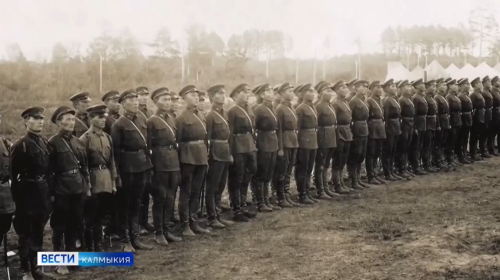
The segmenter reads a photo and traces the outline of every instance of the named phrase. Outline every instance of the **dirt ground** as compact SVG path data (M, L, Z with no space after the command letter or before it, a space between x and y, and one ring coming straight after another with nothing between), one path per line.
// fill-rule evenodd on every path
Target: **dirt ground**
M500 263L498 257L500 250L500 159L496 158L469 166L459 168L456 172L427 175L414 180L390 184L365 190L360 197L343 197L332 202L324 201L314 207L290 209L268 214L259 214L258 218L250 223L233 225L230 229L216 231L210 236L200 236L178 244L171 244L168 248L136 253L135 267L128 269L81 269L66 279L140 279L144 280L163 279L181 279L185 280L204 279L372 279L500 279ZM12 274L18 275L18 263L15 259ZM46 234L46 248L50 248L50 235ZM149 242L153 242L150 236L145 238Z

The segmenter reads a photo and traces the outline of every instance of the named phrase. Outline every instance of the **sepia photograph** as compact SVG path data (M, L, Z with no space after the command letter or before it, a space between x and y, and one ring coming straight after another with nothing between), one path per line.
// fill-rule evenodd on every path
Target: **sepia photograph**
M500 280L500 0L111 0L0 0L0 280L162 280Z

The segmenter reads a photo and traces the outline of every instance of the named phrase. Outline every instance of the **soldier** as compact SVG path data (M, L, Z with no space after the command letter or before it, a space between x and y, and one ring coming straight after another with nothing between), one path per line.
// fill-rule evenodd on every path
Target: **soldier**
M124 110L124 114L112 125L111 135L116 165L117 173L116 186L119 190L116 197L118 208L118 220L121 227L120 233L122 240L124 252L133 252L137 249L150 250L152 246L142 243L139 238L140 230L139 221L142 198L147 184L150 179L150 172L153 167L150 158L151 154L147 148L147 129L146 120L139 112L138 96L133 89L129 89L120 94L118 101Z
M228 111L228 121L230 130L229 143L234 161L229 168L229 190L232 194L232 205L234 213L233 220L240 222L248 222L248 218L255 218L256 214L248 212L245 208L245 204L248 188L249 181L257 169L256 156L256 148L254 138L254 132L253 115L248 105L248 95L250 91L250 87L246 84L240 84L230 93L230 97L235 101L235 105Z
M193 236L197 233L210 233L210 231L199 226L197 222L201 190L207 170L208 160L208 150L206 144L206 138L207 134L205 121L200 118L197 108L199 100L198 91L194 85L187 85L178 93L186 103L186 108L176 120L176 137L179 148L179 158L181 174L179 202L179 211L182 233L183 236Z
M401 119L402 109L400 104L396 99L396 94L397 88L391 79L382 84L386 97L383 102L383 109L385 124L385 133L386 139L383 144L382 157L382 164L384 176L387 180L394 181L394 179L409 178L404 172L400 165L397 169L398 173L396 175L394 170L395 154L398 141L401 134ZM402 81L398 84L403 85L407 81ZM400 161L398 161L399 164L404 164Z
M297 98L297 102L293 107L295 110L302 102L302 97L300 95L300 90L303 85L297 85L297 87L295 87L293 93L294 91L294 93Z
M274 96L273 103L273 107L276 111L276 108L280 105L281 101L281 96L278 91L281 85L280 83L273 88Z
M278 92L281 96L281 104L276 109L276 114L280 129L278 132L278 139L283 150L283 156L278 155L275 169L274 178L277 193L278 205L282 208L299 207L301 204L296 203L291 199L290 188L290 184L293 167L296 159L298 145L297 132L297 116L291 104L294 95L293 86L287 82L282 84L278 90Z
M386 137L385 125L383 120L384 116L383 106L381 101L382 89L379 81L375 81L370 84L369 88L372 93L371 97L367 101L367 105L369 109L369 114L368 125L369 135L367 143L367 149L365 165L366 167L368 184L379 185L383 183L378 178L374 167L381 155L383 146L387 141L391 141L391 138L385 141ZM392 80L390 80L391 84Z
M273 176L276 159L278 152L283 155L282 147L279 146L277 134L279 134L278 127L278 120L274 111L272 104L274 98L274 94L269 84L264 84L255 88L254 92L262 102L254 110L256 134L257 136L257 171L252 179L253 189L256 191L257 205L259 212L269 212L282 209L278 206L271 205L269 201L269 186Z
M229 142L229 126L227 114L223 108L226 94L225 86L220 84L209 87L207 91L212 104L212 108L208 113L206 118L207 128L207 137L210 146L209 151L209 165L206 180L207 184L206 195L206 204L208 219L208 226L215 228L224 228L235 223L221 218L221 200L226 184L228 176L228 169L233 160L230 149Z
M497 141L496 145L500 148L500 78L496 75L491 81L490 93L492 94L493 100L492 128L490 129L491 135L490 133L489 141L491 142L490 146L494 147L495 145L494 141L496 136L496 141ZM493 147L493 153L496 157L500 155Z
M43 235L45 226L49 219L52 208L51 197L53 194L49 186L49 180L51 173L49 165L49 145L47 140L41 136L44 123L44 109L40 107L30 107L23 111L21 115L28 132L21 138L14 143L10 150L11 186L12 194L15 204L15 216L13 222L14 229L19 237L18 242L23 279L53 279L44 273L41 267L37 265L37 252L43 251Z
M153 173L151 193L153 200L153 207L152 207L155 238L156 243L163 246L168 245L168 242L180 242L182 239L173 235L170 220L175 207L174 192L179 184L180 176L180 169L177 151L176 133L175 120L168 114L171 104L170 94L168 88L163 87L156 90L152 93L151 97L157 108L156 113L147 120L147 144L148 148L151 152L151 159L153 166Z
M324 82L317 85L317 90L320 96L320 102L316 105L316 109L318 116L318 132L317 130L318 147L314 171L315 173L315 182L317 190L315 198L322 199L329 199L339 195L330 189L329 184L328 171L337 145L336 136L337 117L334 110L331 105L331 101L333 93L332 86L328 83Z
M412 96L412 101L415 107L414 128L414 132L411 145L410 146L411 152L409 157L412 168L412 173L416 175L424 175L428 173L421 169L421 154L423 146L424 134L425 136L427 118L426 118L428 111L428 105L424 95L426 88L424 83L422 79L418 79L412 84L416 91L413 97Z
M318 202L309 192L312 172L314 165L318 145L317 140L317 133L318 119L316 110L313 106L313 102L315 97L316 92L314 88L311 84L305 84L300 88L299 93L303 102L296 108L298 133L298 139L299 147L297 153L297 159L295 167L295 180L297 184L297 188L299 193L299 203L304 204L313 204Z
M457 83L460 89L460 94L459 92L458 97L461 103L461 109L462 125L459 131L457 142L457 147L456 152L457 152L460 163L465 164L469 164L473 162L467 155L467 149L469 142L469 136L471 128L473 121L472 115L473 107L472 102L469 96L470 86L467 78L463 79L460 79Z
M453 166L458 166L462 164L457 160L460 154L460 150L456 150L458 139L458 134L460 129L462 125L462 116L461 118L462 111L461 100L457 97L458 91L458 86L456 80L450 79L447 83L448 92L446 96L447 103L449 108L449 120L450 128L447 135L445 144L444 149L445 154L447 163Z
M73 134L74 136L79 137L89 129L90 125L86 110L90 105L91 100L88 92L82 92L71 96L69 100L73 103L73 107L76 109L76 113L75 118L76 122L74 127Z
M91 196L85 203L84 211L85 231L85 243L87 251L92 252L103 252L102 242L103 238L103 219L108 212L114 198L113 195L116 191L115 181L117 177L113 152L111 137L103 131L105 127L107 115L106 110L106 105L94 105L87 109L89 119L91 124L90 129L81 136L80 139L86 152L90 174L91 190Z
M485 148L481 152L484 158L489 158L495 155L494 150L494 144L493 146L494 137L491 137L494 124L493 119L493 96L491 93L491 81L489 76L485 76L482 80L483 85L483 89L482 94L485 101L485 129L482 136L480 140L482 144L481 145Z
M118 102L119 92L115 90L112 90L103 95L102 99L103 103L107 106L107 112L108 114L106 118L106 125L104 129L104 133L110 134L111 132L111 128L113 124L120 116L119 112L120 108L120 104Z
M356 94L355 85L355 83L359 80L355 78L346 84L350 92L349 93L348 97L346 99L348 103Z
M450 122L450 111L448 102L445 96L446 96L447 86L445 81L441 78L436 80L437 92L434 99L435 99L437 106L437 116L438 126L442 129L436 130L435 135L434 147L433 154L433 164L436 168L441 169L443 168L445 171L449 171L451 166L450 167L445 159L444 149L446 145L450 132L451 127Z
M88 195L90 197L90 178L88 168L87 156L82 142L76 137L72 135L75 124L75 111L67 106L60 106L53 114L51 118L52 123L56 124L59 128L58 133L53 136L49 139L50 153L50 166L53 172L52 184L51 188L54 196L53 211L50 221L50 225L53 231L52 240L53 250L72 252L76 251L76 243L77 237L82 230L83 214L84 203ZM63 275L68 273L67 267L61 266L55 271Z
M170 92L172 104L171 103L171 107L168 111L168 114L173 117L174 120L179 116L180 112L179 112L181 104L181 102L178 94L177 93L172 91L173 92ZM176 208L172 213L171 222L175 224L175 223L179 223L179 221L175 216L175 212ZM174 191L174 201L176 200L177 196L178 186Z
M473 91L470 96L473 108L473 120L471 129L470 136L469 150L471 158L476 161L482 160L481 156L477 154L478 143L479 145L480 151L482 154L484 150L484 143L480 142L479 139L485 129L485 100L481 92L483 89L481 81L479 77L477 77L469 84L473 87ZM484 157L484 154L481 155Z
M396 147L396 160L398 175L406 175L412 177L416 176L408 169L408 159L412 152L410 149L415 130L414 126L415 110L415 106L412 100L412 96L413 86L406 80L399 82L398 86L401 95L398 101L400 107L401 117L401 132ZM393 181L396 179L389 175L385 180Z
M352 125L353 141L350 148L348 161L347 165L351 188L361 190L365 188L369 188L369 185L362 183L360 180L361 165L365 158L367 145L367 138L369 134L367 122L369 115L369 109L363 100L367 90L368 82L363 80L359 80L354 83L356 94L349 102L349 106L352 112Z
M436 80L430 80L425 83L426 87L425 98L426 103L427 101L428 109L426 119L426 128L423 137L423 145L421 159L422 157L422 163L424 170L428 173L437 172L438 170L433 168L431 164L431 160L434 140L436 131L440 130L439 123L437 120L437 114L438 110L436 102L434 99L434 96L436 92Z
M347 194L351 189L344 185L343 178L343 171L348 159L351 142L353 141L353 135L351 129L352 116L350 108L346 100L346 98L349 93L349 89L343 80L339 80L334 84L332 88L335 92L337 96L336 100L333 102L332 106L335 111L337 118L337 146L334 153L332 161L332 179L335 191L339 194Z
M4 238L11 227L13 215L16 209L14 201L12 195L10 184L11 176L10 159L11 143L5 138L0 136L0 246L4 240ZM0 116L0 123L1 121L1 114ZM7 258L6 254L4 258Z

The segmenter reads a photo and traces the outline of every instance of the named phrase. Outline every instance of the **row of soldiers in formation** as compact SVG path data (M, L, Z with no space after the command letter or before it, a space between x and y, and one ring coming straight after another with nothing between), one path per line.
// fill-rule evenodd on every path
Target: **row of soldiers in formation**
M226 90L224 85L212 85L205 94L192 85L182 88L178 95L163 86L150 94L146 86L122 92L111 91L102 96L103 105L89 106L89 94L85 92L72 96L73 107L61 106L51 115L51 122L59 126L59 132L47 140L41 136L44 120L44 108L31 106L21 114L28 132L12 145L6 140L0 142L1 167L0 208L0 226L3 234L9 230L12 220L18 239L23 279L51 279L37 265L36 258L43 245L43 230L50 217L53 251L77 251L77 240L82 242L82 250L103 252L103 221L107 212L113 215L106 233L121 238L124 252L153 248L140 240L141 228L154 232L156 244L162 245L183 240L172 232L175 200L179 189L178 212L183 237L206 233L211 229L222 229L236 222L246 222L257 216L246 206L249 185L259 212L270 212L281 209L313 204L391 181L403 180L441 170L450 170L457 166L498 155L493 143L500 133L500 78L483 77L472 81L448 79L387 82L357 80L346 82L307 84L294 87L288 82L275 87L265 83L252 89L248 84L237 85L229 94L235 104L228 111L224 109ZM221 197L227 185L233 214L232 221L221 218ZM209 228L199 225L200 199L203 187ZM297 199L292 199L289 185L294 174L298 195ZM152 199L153 227L147 223L150 195ZM154 114L146 108L148 97L155 103L157 110ZM203 113L203 102L207 96L212 104L211 110ZM249 107L248 100L253 91L258 103ZM184 100L186 108L178 114L179 96ZM364 161L367 174L366 180L361 180L361 169ZM56 272L63 274L69 273L66 267L58 267ZM342 179L345 167L348 175L347 183ZM376 170L380 158L382 173ZM300 102L291 105L296 96Z

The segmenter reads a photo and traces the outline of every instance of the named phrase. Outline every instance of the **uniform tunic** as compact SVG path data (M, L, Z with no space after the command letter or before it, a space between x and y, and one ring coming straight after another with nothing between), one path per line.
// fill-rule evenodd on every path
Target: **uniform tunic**
M276 115L278 119L279 125L281 128L280 133L278 133L278 141L283 148L298 148L297 128L297 116L294 109L292 107L290 102L282 100L281 104L277 107L276 111Z
M208 152L205 141L207 135L205 122L198 115L198 111L195 109L185 109L176 120L176 128L177 126L176 138L179 145L179 160L181 163L195 165L208 165Z
M301 103L296 110L297 115L298 133L298 141L300 149L317 149L318 147L317 136L318 118L316 110L311 103Z
M319 148L332 148L336 147L336 134L337 120L335 112L329 102L321 101L316 105L316 109L318 116L318 129L317 133L318 145Z
M355 96L349 102L349 106L352 112L352 132L355 137L365 137L369 135L368 127L367 122L369 115L369 110L367 105L359 98Z
M79 113L75 115L75 124L74 129L72 134L78 138L86 132L90 127L89 118L87 114L81 114Z
M443 129L449 129L451 128L450 121L450 111L449 104L447 100L444 96L440 95L436 95L434 99L435 99L437 107L438 122L439 126Z
M111 128L115 121L116 122L119 118L120 116L118 112L114 113L108 113L110 114L106 117L106 121L104 131L106 133L109 135L111 134Z
M10 144L7 140L0 136L0 199L0 215L9 214L13 213L15 209L15 206L9 182L10 178L10 154L9 150L10 148ZM9 228L10 228L10 223L8 224Z
M155 114L148 119L146 123L147 127L147 144L148 148L151 152L151 159L155 172L163 172L180 171L177 149L175 120L171 116L159 110Z
M428 109L426 119L426 130L436 131L439 127L439 123L437 120L437 115L438 111L437 104L433 97L429 95L425 95L425 99L428 105Z
M252 118L253 114L249 110L242 107L236 104L228 111L228 118L230 129L230 135L229 140L232 153L250 153L256 151L255 141L253 136L254 130L253 128L254 126Z
M377 97L373 96L367 100L367 105L369 109L368 127L370 139L386 139L386 133L384 121L384 109L385 105L381 102L380 98L375 98ZM385 103L385 99L384 102Z
M470 95L470 99L472 103L473 109L473 121L476 122L481 123L485 123L485 105L486 107L485 100L481 93L477 93L475 92Z
M385 122L385 132L390 135L399 136L401 133L401 124L400 117L401 119L402 110L401 105L394 98L390 97L386 97L383 102L383 114Z
M139 115L145 118L146 120L150 118L153 114L153 112L149 109L148 109L146 105L139 105L139 109L138 114Z
M102 131L98 132L93 130L89 130L80 137L80 140L83 144L86 150L88 163L90 174L90 180L93 194L102 193L113 193L114 179L117 177L115 165L114 153L112 145L111 137Z
M492 120L493 99L493 97L489 90L488 89L484 89L481 93L485 101L485 122L488 122Z
M221 106L213 105L211 111L209 111L206 117L207 129L207 136L210 142L210 149L209 158L216 161L231 162L231 153L228 140L230 132L229 129L229 124L227 118L227 114Z
M423 131L427 130L426 123L427 119L426 118L428 111L428 105L426 99L421 95L417 93L412 97L412 101L415 107L414 126L416 131Z
M493 106L492 111L492 120L495 121L500 121L500 89L498 88L493 87L490 92L492 96L493 102L492 101Z
M266 101L255 107L254 113L255 117L255 126L257 134L257 147L258 151L265 152L276 152L277 150L283 148L279 144L277 134L280 134L279 130L278 121L275 113L271 103L267 104Z
M333 106L337 116L338 139L345 141L353 141L353 135L350 127L352 122L352 117L351 110L347 102L338 99L334 101Z
M446 95L446 99L447 101L449 106L450 118L450 126L453 127L460 127L462 124L462 103L460 99L454 94L450 92Z

